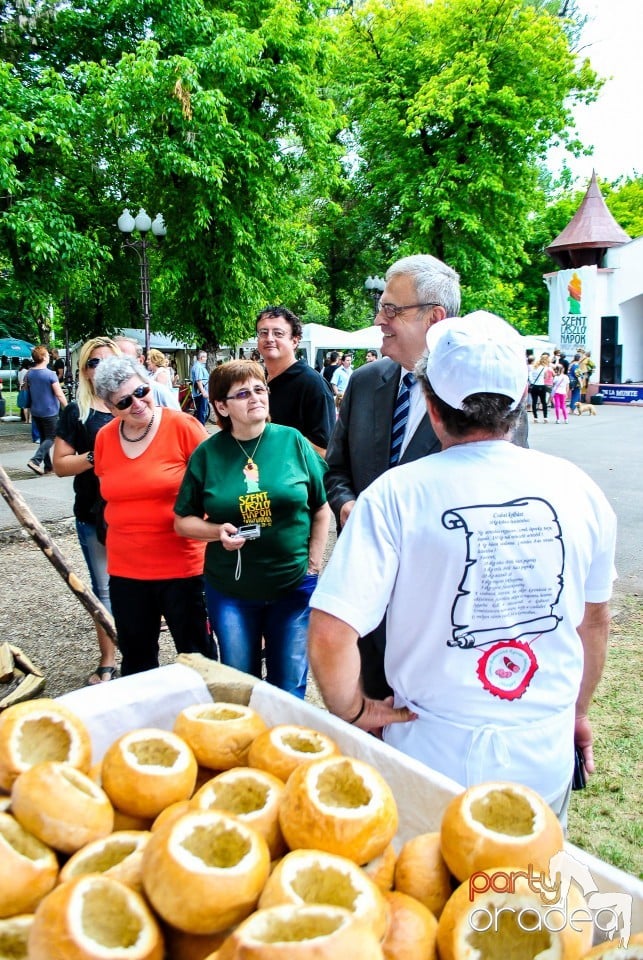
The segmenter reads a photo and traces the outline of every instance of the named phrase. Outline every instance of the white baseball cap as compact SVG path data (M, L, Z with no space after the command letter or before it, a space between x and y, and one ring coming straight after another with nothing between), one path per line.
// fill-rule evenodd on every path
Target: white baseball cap
M466 316L441 320L430 327L426 337L428 352L426 375L435 393L452 408L463 410L465 399L473 394L499 394L512 400L512 409L516 409L524 395L528 377L525 348L520 334L503 319L486 311L477 311Z

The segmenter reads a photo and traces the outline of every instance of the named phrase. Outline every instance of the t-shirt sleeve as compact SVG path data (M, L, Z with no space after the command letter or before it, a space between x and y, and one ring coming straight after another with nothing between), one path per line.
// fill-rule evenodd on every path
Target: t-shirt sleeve
M66 442L77 452L86 452L80 448L80 429L81 425L79 417L79 411L76 403L72 402L65 407L60 413L57 426L56 435Z
M324 449L328 447L330 437L336 421L336 413L334 397L330 387L323 377L317 376L318 383L312 383L306 393L305 408L304 412L307 422L304 434L312 443Z
M174 512L180 517L195 516L201 518L205 516L204 501L205 453L197 448L191 456L178 493L174 508Z
M325 503L327 499L324 482L324 476L328 468L326 463L310 445L308 442L303 442L298 438L300 448L309 477L309 497L308 502L310 510L314 512Z
M376 628L383 618L399 569L400 518L382 482L383 476L359 497L345 527L334 548L328 563L311 598L310 606L328 613L342 620L363 636Z

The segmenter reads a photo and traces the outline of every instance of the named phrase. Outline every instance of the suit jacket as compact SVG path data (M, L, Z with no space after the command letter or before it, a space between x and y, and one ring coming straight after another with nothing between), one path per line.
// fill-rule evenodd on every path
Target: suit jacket
M362 366L353 373L342 401L337 422L331 437L326 456L328 467L325 479L328 500L339 524L340 509L345 502L356 499L360 493L389 467L391 430L393 411L398 392L401 367L387 357ZM440 451L441 447L426 412L409 442L399 462L403 464ZM521 446L527 446L527 416L523 414L514 435L513 442Z
M325 481L328 499L339 524L339 512L345 502L355 499L374 480L389 468L392 417L399 387L400 365L386 358L361 366L351 377L339 411L339 416L329 444L326 457L328 465ZM434 432L427 413L425 414L400 459L400 463L410 462L440 450L440 444Z

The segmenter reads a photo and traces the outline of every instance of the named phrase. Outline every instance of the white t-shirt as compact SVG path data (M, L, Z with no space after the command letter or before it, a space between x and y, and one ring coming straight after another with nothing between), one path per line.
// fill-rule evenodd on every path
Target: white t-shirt
M383 474L359 498L310 603L342 620L364 636L387 615L386 673L398 706L408 705L420 715L417 721L389 726L384 740L466 786L489 779L511 779L533 787L549 800L559 796L570 780L573 761L574 708L583 669L583 649L576 628L582 620L585 602L604 602L610 598L614 576L615 516L604 495L589 477L572 463L499 440L462 444Z

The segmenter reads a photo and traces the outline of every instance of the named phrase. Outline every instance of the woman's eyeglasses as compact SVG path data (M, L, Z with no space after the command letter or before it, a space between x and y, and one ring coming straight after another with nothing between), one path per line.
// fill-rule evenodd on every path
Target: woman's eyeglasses
M87 368L94 369L100 364L101 358L94 357L87 360L86 365Z
M115 408L122 411L127 409L132 406L133 400L135 399L139 400L145 397L150 393L151 387L148 385L141 385L134 390L131 394L124 397L115 403L112 404Z
M254 394L262 397L270 393L268 386L258 386L251 389L242 389L235 394L224 397L227 400L237 400L242 401L247 400Z

